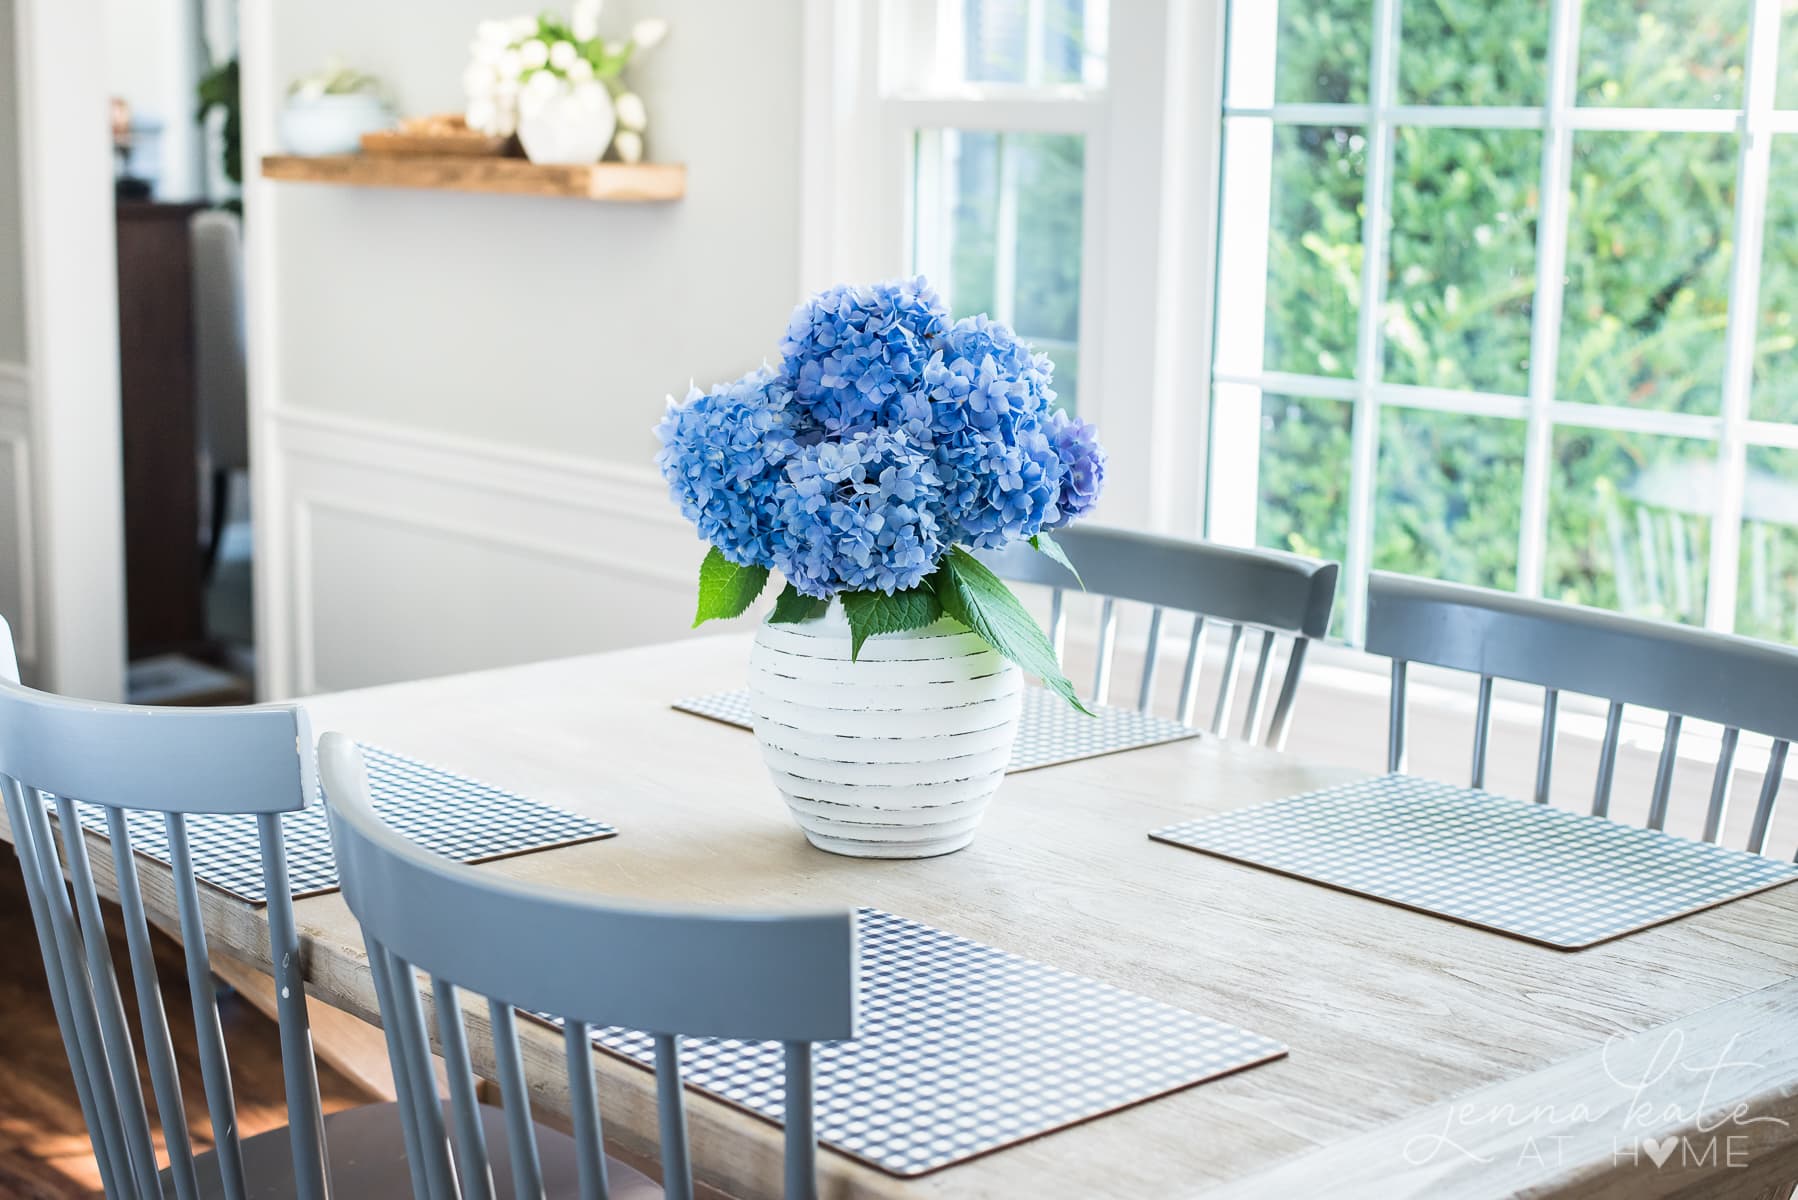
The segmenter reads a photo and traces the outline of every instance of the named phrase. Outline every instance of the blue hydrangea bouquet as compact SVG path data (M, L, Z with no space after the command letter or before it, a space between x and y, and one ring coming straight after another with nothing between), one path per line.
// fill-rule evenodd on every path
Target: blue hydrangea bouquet
M1078 705L1048 638L1009 588L972 553L1023 540L1073 570L1050 533L1091 510L1102 487L1106 459L1093 428L1055 407L1051 364L1004 325L980 315L952 321L936 292L924 278L828 289L798 306L780 343L781 361L673 404L658 427L658 464L682 513L712 546L700 569L696 624L742 614L764 590L773 569L787 580L769 620L776 623L809 621L840 600L857 654L868 637L922 628L946 616L964 624L1002 655Z

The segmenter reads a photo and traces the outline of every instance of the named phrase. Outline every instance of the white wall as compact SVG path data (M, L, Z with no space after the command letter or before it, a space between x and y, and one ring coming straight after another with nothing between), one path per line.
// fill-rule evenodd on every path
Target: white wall
M19 184L19 115L16 60L14 0L0 0L0 366L24 364L25 338L22 225Z
M703 0L611 0L603 24L622 35L636 15L666 15L674 30L633 75L650 108L650 157L688 164L688 197L659 206L257 183L246 218L267 240L254 248L257 400L262 428L258 528L265 674L270 695L330 689L678 636L691 620L692 578L704 547L674 512L650 462L665 395L731 377L771 357L798 290L799 0L727 5ZM245 18L246 67L264 112L251 131L266 134L285 82L333 53L388 80L407 113L459 109L459 77L475 22L496 12L488 0L451 0L423 11L400 0L331 0L299 6L256 0L260 24Z

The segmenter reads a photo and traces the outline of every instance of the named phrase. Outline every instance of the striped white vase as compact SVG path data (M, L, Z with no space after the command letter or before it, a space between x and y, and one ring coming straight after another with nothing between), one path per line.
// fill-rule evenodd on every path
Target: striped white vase
M754 727L767 766L805 836L820 849L857 857L912 858L947 854L968 844L1009 763L1022 699L1022 673L964 626L946 617L923 629L870 638L852 662L850 631L839 603L833 602L825 616L794 624L762 623L751 654L749 684Z

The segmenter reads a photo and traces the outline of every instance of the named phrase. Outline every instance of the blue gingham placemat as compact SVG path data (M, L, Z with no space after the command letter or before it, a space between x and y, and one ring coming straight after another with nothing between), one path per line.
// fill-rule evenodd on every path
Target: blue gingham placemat
M1561 809L1404 775L1387 775L1157 829L1150 837L1563 949L1583 948L1798 878L1798 865Z
M395 830L436 852L469 864L617 834L613 827L366 744L363 751L374 807ZM186 822L196 876L203 882L255 904L266 903L256 819L252 814L188 815ZM339 885L323 802L281 815L291 888L295 899L334 890ZM162 814L127 810L127 824L134 852L168 864L171 858ZM104 836L108 833L103 807L78 801L77 815L84 828Z
M1282 1057L1287 1048L1272 1039L879 910L861 908L859 914L861 1019L857 1039L816 1046L814 1093L818 1136L825 1145L893 1175L920 1175L1150 1099ZM780 1125L784 1113L784 1069L780 1044L690 1037L680 1043L684 1083ZM654 1070L651 1035L614 1027L595 1031L593 1040L601 1049Z
M1009 774L1198 736L1199 731L1180 722L1131 709L1090 705L1096 716L1086 716L1050 691L1033 685L1025 689ZM753 720L747 688L676 700L673 708L750 730Z

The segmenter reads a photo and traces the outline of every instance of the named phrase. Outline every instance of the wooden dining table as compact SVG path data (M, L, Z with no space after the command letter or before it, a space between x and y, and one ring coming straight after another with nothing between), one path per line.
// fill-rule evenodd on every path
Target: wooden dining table
M912 1179L894 1177L827 1149L820 1156L823 1197L1505 1197L1786 1196L1798 1173L1798 886L1779 887L1588 949L1561 951L1150 840L1152 828L1358 778L1362 773L1206 735L1009 776L969 848L937 859L886 862L839 857L810 848L785 811L748 732L672 710L674 699L742 685L749 640L734 634L321 696L304 700L313 724L617 826L618 837L495 860L479 870L636 901L767 910L872 906L1281 1040L1288 1056ZM781 1178L779 1128L707 1095L689 1095L692 1149L700 1182L732 1197L778 1196ZM310 994L373 1022L380 1018L360 932L338 893L297 902ZM638 1164L654 1164L657 1118L650 1072L599 1052L594 1057L609 1148ZM263 908L202 888L213 950L262 963L268 941ZM559 1036L534 1026L521 1031L539 1113L556 1114L565 1103ZM146 900L161 925L175 925L167 868L145 865ZM492 1070L486 1030L468 1006L476 1071ZM107 846L89 839L102 867Z

